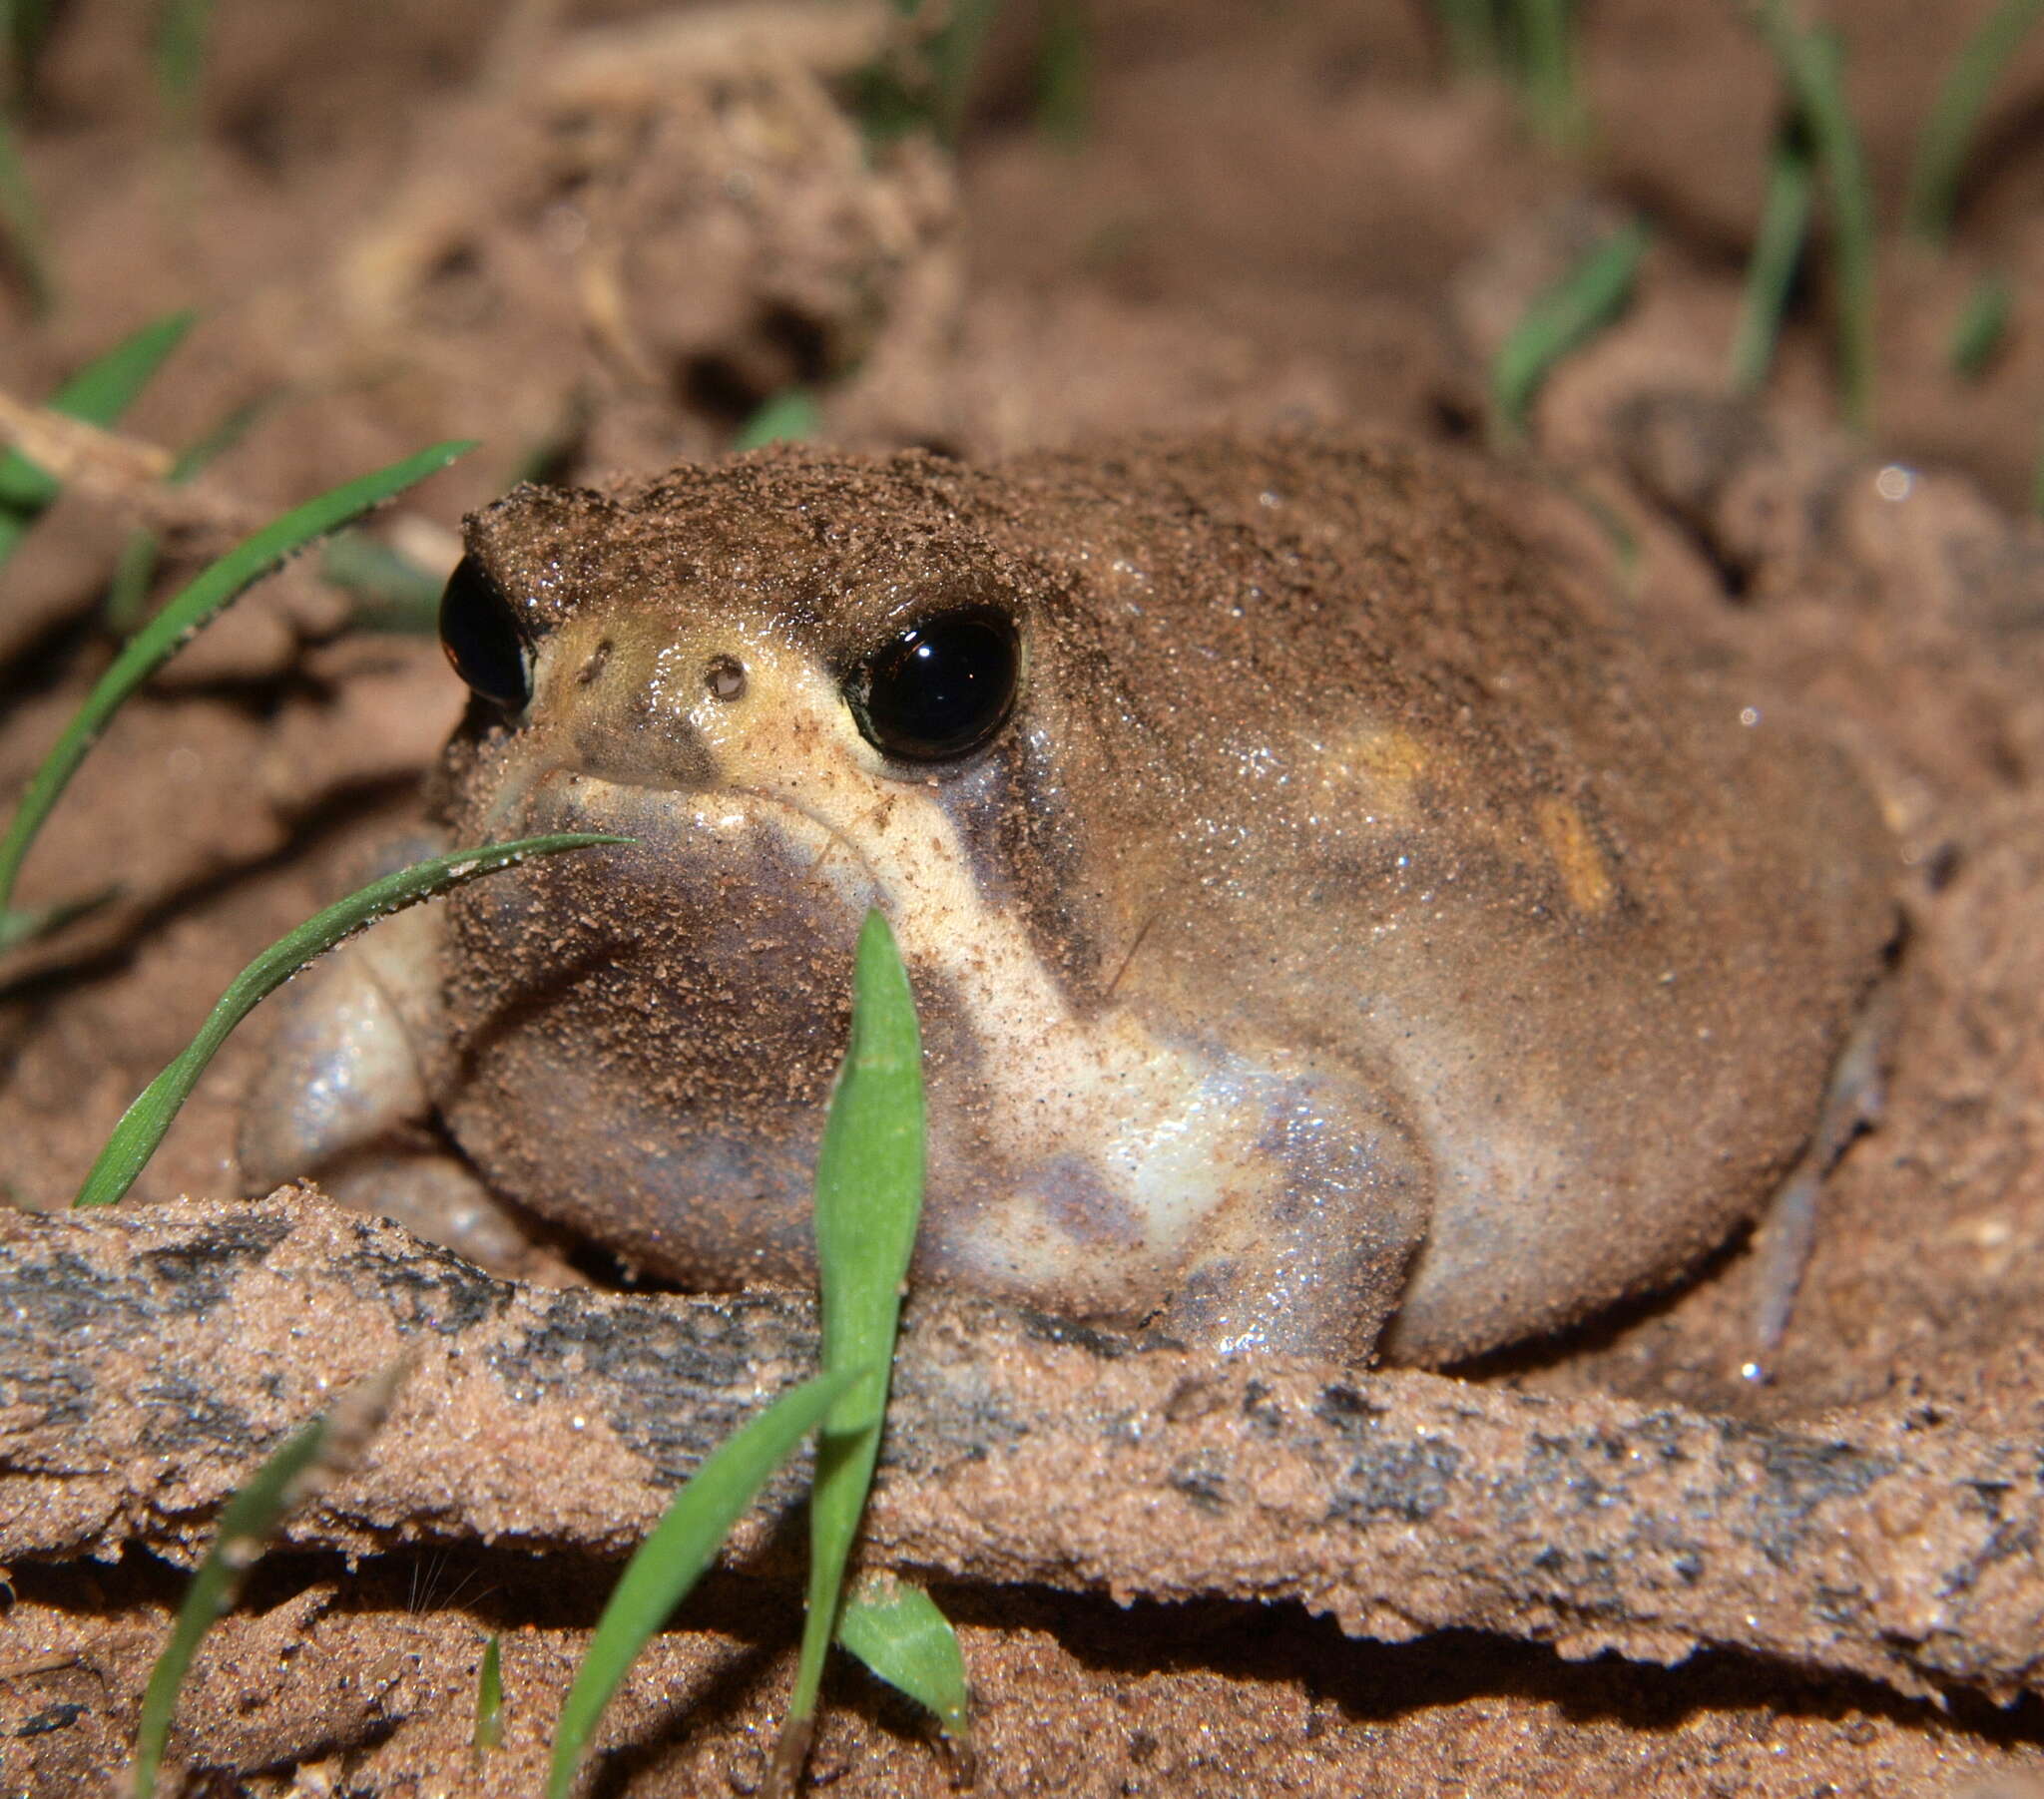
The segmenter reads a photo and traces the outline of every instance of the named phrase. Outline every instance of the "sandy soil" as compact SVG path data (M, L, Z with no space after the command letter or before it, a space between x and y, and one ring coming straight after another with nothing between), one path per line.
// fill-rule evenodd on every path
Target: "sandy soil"
M896 1444L874 1522L874 1557L921 1571L963 1626L986 1792L2044 1793L2044 1579L2035 1571L2044 1289L2044 529L2026 517L2044 398L2044 35L1995 90L1948 256L1883 238L1876 431L1858 443L1837 427L1822 268L1804 284L1765 403L1733 405L1723 374L1777 102L1770 71L1732 9L1604 0L1587 8L1584 63L1596 141L1577 158L1540 151L1499 91L1453 82L1416 1L1094 0L1091 129L1066 147L1035 124L1036 7L1004 14L956 157L919 136L869 156L844 104L891 30L884 6L436 3L294 9L221 0L198 125L182 140L162 121L133 8L79 0L61 11L20 125L64 299L45 321L8 280L0 391L32 398L144 318L193 303L202 321L127 426L176 449L252 398L272 402L207 480L242 505L273 509L444 435L484 444L377 524L418 560L448 562L458 515L535 466L566 478L720 452L755 406L793 380L814 385L831 441L985 454L1124 428L1367 423L1460 440L1478 429L1488 354L1586 232L1635 211L1655 229L1636 304L1541 393L1531 452L1554 497L1533 524L1691 634L1701 656L1825 720L1860 758L1895 827L1905 917L1888 1111L1832 1178L1799 1313L1771 1386L1741 1381L1759 1257L1737 1243L1681 1293L1441 1382L1388 1374L1351 1388L1404 1431L1340 1436L1337 1370L1283 1369L1298 1461L1274 1464L1254 1406L1188 1405L1225 1373L958 1328L1014 1382L1010 1413L1070 1453L1002 1462L1010 1487L971 1486L956 1414L924 1398L928 1445ZM253 951L313 909L415 813L415 782L461 705L430 639L347 631L348 607L301 571L251 598L120 719L58 812L23 881L30 904L121 880L115 903L0 972L0 1182L28 1214L61 1208L113 1121ZM211 1641L179 1716L198 1791L348 1794L533 1791L571 1665L615 1559L689 1458L620 1431L575 1445L581 1362L533 1408L478 1387L472 1437L429 1408L394 1422L388 1462L314 1511ZM74 1274L131 1241L27 1216L4 1221L11 1308L0 1322L0 1786L37 1795L109 1791L192 1547L263 1433L348 1371L292 1350L292 1319L332 1329L333 1355L419 1325L429 1252L391 1247L350 1287L332 1213L299 1199L247 1258L254 1298L182 1300ZM792 1667L795 1566L758 1520L747 1552L634 1672L591 1792L753 1792ZM94 609L130 522L117 504L63 501L5 572L0 778L22 778L110 652ZM1854 104L1887 220L1938 77L1988 1L1837 0ZM136 1266L197 1267L232 1215L157 1202L235 1193L234 1117L262 1048L256 1027L224 1054L138 1191ZM954 1772L910 1713L847 1666L836 1672L811 1779L845 1793L948 1791ZM1370 1491L1415 1443L1455 1451L1462 1487L1371 1511L1353 1540L1303 1525L1321 1478ZM1731 1448L1708 1499L1592 1477L1600 1447L1675 1427ZM1050 1431L1107 1392L1186 1442L1197 1479ZM2016 294L2006 345L1978 383L1948 372L1942 346L1967 292L1994 269ZM469 1747L475 1671L488 1632L503 1632L509 1741L486 1759ZM1639 1544L1680 1524L1711 1550L1700 1597L1657 1584ZM1561 1473L1510 1484L1510 1409L1540 1401ZM1521 1556L1531 1531L1585 1561L1544 1587ZM973 1365L946 1328L916 1326L912 1366Z

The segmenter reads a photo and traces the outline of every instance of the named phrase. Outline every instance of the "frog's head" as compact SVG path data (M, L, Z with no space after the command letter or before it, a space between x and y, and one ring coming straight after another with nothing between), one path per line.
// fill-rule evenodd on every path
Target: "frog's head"
M476 695L456 780L488 788L475 822L491 830L600 825L637 835L665 858L733 875L731 851L785 860L809 894L853 922L865 902L884 904L910 948L921 938L983 932L980 914L1031 898L1040 928L1056 864L1075 850L1067 742L1085 729L1059 697L1075 684L1060 675L1086 651L1084 623L1066 585L967 524L951 489L966 476L934 458L912 456L877 465L778 450L709 469L685 468L613 494L523 487L470 521L466 553L442 600L441 632L450 660ZM1054 934L1068 949L1073 920L1061 917Z
M1035 616L1046 599L1042 577L1000 553L950 512L913 458L847 482L843 469L783 452L711 470L687 468L616 494L523 487L470 520L466 555L447 587L440 614L443 645L491 723L529 738L557 768L598 780L676 792L737 794L805 807L847 782L870 797L950 785L1013 753L1011 724L1029 682Z
M446 652L477 697L443 771L443 806L459 841L568 829L617 830L636 844L537 863L459 897L451 997L470 1060L546 1054L566 1112L620 1089L645 1092L647 1106L689 1113L698 1162L728 1144L735 1194L796 1184L841 1043L851 943L867 905L887 911L915 978L934 1074L983 1065L995 1036L1018 1066L1053 1036L1077 989L1099 980L1098 883L1086 879L1085 782L1073 778L1073 743L1093 767L1111 682L1073 677L1094 651L1088 613L1068 581L976 528L971 474L927 455L874 462L778 450L604 493L523 488L473 518L440 614ZM657 1186L666 1178L631 1172L619 1184ZM464 1142L489 1124L456 1117ZM785 1151L787 1171L753 1166Z

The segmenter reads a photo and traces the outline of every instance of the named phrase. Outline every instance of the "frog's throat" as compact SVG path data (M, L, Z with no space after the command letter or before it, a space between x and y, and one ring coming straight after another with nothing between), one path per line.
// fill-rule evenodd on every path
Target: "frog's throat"
M984 896L955 822L928 789L890 779L880 791L847 767L841 779L811 766L802 779L776 781L777 792L732 787L672 793L672 801L713 858L717 839L769 830L828 896L854 918L870 902L886 913L910 970L958 998L974 1043L975 1080L1012 1152L1014 1187L989 1196L957 1250L981 1282L1022 1291L1068 1288L1081 1269L1086 1282L1156 1289L1161 1272L1181 1264L1203 1227L1228 1207L1254 1216L1286 1184L1286 1169L1268 1147L1275 1112L1289 1101L1277 1072L1158 1037L1128 1006L1081 1017L1036 952L1021 917ZM577 772L579 810L595 821L629 809L640 784ZM492 812L508 822L553 770L533 768L501 789ZM1106 1203L1073 1207L1074 1173ZM1103 1215L1120 1223L1103 1235Z

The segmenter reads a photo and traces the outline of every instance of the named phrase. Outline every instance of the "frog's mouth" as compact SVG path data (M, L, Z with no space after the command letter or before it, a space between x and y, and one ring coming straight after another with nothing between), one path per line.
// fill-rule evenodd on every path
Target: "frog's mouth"
M826 817L793 801L773 794L731 789L698 799L691 812L697 826L720 834L752 825L777 832L789 848L813 852L812 870L848 866L856 869L876 892L885 890L879 870L857 840Z
M715 858L718 845L760 831L780 845L790 862L805 867L833 893L844 893L847 875L867 903L887 904L893 893L879 866L853 833L820 811L782 795L726 787L695 787L601 776L556 763L506 787L491 810L495 831L562 829L613 831L652 844L671 847L679 855Z

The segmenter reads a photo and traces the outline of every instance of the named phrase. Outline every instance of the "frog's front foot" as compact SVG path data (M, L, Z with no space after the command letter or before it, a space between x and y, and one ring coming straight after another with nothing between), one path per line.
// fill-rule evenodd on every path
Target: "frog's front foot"
M276 997L269 1059L245 1097L237 1147L244 1192L257 1196L293 1179L310 1177L353 1208L387 1216L495 1271L544 1279L576 1278L559 1256L533 1244L529 1226L491 1194L471 1168L447 1149L429 1124L447 1053L439 971L446 925L439 907L422 904L385 919L315 963Z
M1265 1124L1255 1151L1268 1183L1224 1206L1196 1242L1194 1258L1159 1322L1168 1334L1230 1350L1270 1350L1364 1366L1375 1359L1376 1345L1402 1294L1408 1265L1427 1227L1432 1176L1426 1153L1404 1128L1336 1082L1259 1072L1248 1077L1264 1110Z
M435 1044L444 1038L438 989L438 963L444 925L437 908L419 905L389 918L327 955L288 985L277 998L268 1062L246 1095L237 1147L246 1192L260 1194L289 1179L325 1171L429 1118Z

